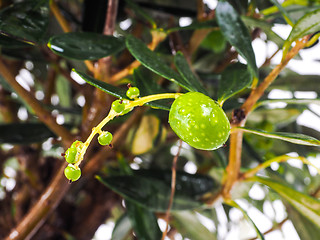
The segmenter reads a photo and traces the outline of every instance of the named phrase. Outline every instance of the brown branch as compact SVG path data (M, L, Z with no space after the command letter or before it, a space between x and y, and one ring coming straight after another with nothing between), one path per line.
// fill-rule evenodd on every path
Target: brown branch
M256 103L264 93L264 92L268 87L276 78L279 74L293 57L306 45L309 36L305 36L301 41L297 41L296 44L287 55L285 59L273 69L270 73L264 80L257 88L253 89L250 95L241 108L234 112L234 117L232 125L232 129L239 126L244 126L246 121L246 116L251 112L253 108ZM240 170L241 163L242 141L242 137L243 133L237 130L232 132L230 138L229 163L226 170L227 174L225 177L224 182L222 193L225 198L229 198L229 194L234 184L238 179Z
M0 73L22 99L32 108L35 113L43 123L44 123L55 133L59 136L61 136L63 141L65 145L69 145L73 142L73 137L67 129L57 123L55 118L48 111L44 109L37 99L34 97L26 90L15 80L15 76L8 70L8 68L4 62L0 57Z
M176 170L178 157L179 157L182 145L182 140L179 140L179 145L177 154L174 157L172 165L171 190L170 198L168 206L165 217L166 226L165 231L164 231L162 236L162 240L164 240L168 232L169 224L169 220L171 208L172 208L175 191L176 185Z
M306 46L307 41L309 38L309 36L305 36L301 41L297 41L296 44L287 55L285 59L273 69L270 73L258 87L252 91L250 95L241 108L244 110L245 115L247 115L252 109L255 104L261 97L264 93L264 92L275 79L293 57L302 49Z
M54 178L50 184L42 194L40 198L28 213L24 217L19 223L16 228L12 229L11 233L4 240L27 240L32 239L33 235L35 234L45 221L48 215L54 210L66 193L70 186L68 182L63 173L65 168L67 164L65 162L60 168L56 174Z

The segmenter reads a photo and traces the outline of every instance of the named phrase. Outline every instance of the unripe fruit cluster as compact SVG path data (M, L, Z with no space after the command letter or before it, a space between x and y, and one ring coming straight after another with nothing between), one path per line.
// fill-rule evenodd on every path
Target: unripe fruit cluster
M169 116L169 123L174 132L184 141L195 148L203 150L213 150L222 146L228 139L230 132L230 124L226 115L220 106L213 100L209 97L199 92L190 92L178 97L173 103L170 109Z

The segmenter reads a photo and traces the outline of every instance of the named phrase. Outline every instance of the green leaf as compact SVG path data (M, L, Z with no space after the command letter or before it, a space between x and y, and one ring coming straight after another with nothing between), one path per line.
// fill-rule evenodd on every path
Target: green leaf
M217 238L215 234L211 232L200 222L195 213L188 211L178 211L180 212L176 212L172 213L173 219L172 224L178 231L183 237L194 240L205 240L203 239L210 240L216 240Z
M279 132L267 132L262 130L252 129L242 127L238 127L243 131L249 133L251 133L265 137L282 140L296 144L302 145L313 146L320 146L320 142L319 140L309 136L302 134L295 133Z
M152 211L165 212L167 209L169 201L171 189L171 178L170 171L165 172L161 171L155 172L157 171L139 171L137 175L136 171L133 176L129 176L97 177L99 181L119 194L127 200L131 201ZM201 197L206 193L213 190L216 185L212 178L200 175L193 175L185 173L181 173L177 172L177 181L175 195L173 202L172 210L182 210L198 208L202 206Z
M178 31L192 30L205 29L213 28L218 26L215 20L211 20L207 21L199 22L194 22L187 26L182 27L178 27L170 28L165 31L168 33L170 33Z
M86 74L79 72L74 69L72 71L77 74L80 78L84 80L91 85L109 94L114 96L114 97L127 99L126 92L126 91L120 88L116 87L112 85L99 80L92 78L94 77L89 76Z
M19 144L23 144L38 143L42 142L50 137L55 137L56 135L48 128L44 124L40 123L13 123L9 124L1 124L0 127L0 143Z
M292 43L293 42L306 35L314 33L320 30L320 9L316 10L306 14L296 22L296 23L293 27L287 40L285 41L284 46L284 51L287 51L290 47Z
M320 105L320 99L267 99L269 100L264 100L257 103L256 107L267 105L274 103L283 103L297 105L304 105L315 104Z
M126 95L126 90L123 89L112 85L102 81L95 79L92 77L84 73L79 72L74 69L73 68L73 72L75 72L80 78L84 80L91 85L115 97L124 99L128 99ZM157 102L152 102L145 104L148 106L158 109L168 110L170 109L169 105L167 105L160 101L155 101Z
M279 10L282 14L288 23L290 24L294 23L294 21L287 12L285 8L276 0L270 0Z
M227 42L222 33L220 30L214 30L207 34L207 35L201 43L201 47L212 51L216 53L221 53L226 49L227 43Z
M155 21L141 8L135 3L131 0L126 0L126 2L130 8L131 9L136 13L136 15L140 16L141 17L150 23L153 29L155 29L157 26Z
M293 189L280 183L268 178L259 177L255 177L252 179L268 186L278 193L281 197L290 203L300 214L304 216L313 223L319 228L320 228L320 200L312 197L308 195L304 194Z
M154 94L163 93L164 91L154 80L150 73L150 71L146 69L142 67L138 67L140 68L135 69L133 75L135 86L139 88L141 97L142 96L146 96ZM171 106L172 100L158 100L160 101L151 102L145 105L148 105L154 108L159 109L165 110L169 111ZM149 71L147 73L145 70Z
M252 76L246 65L240 64L241 63L237 63L227 67L223 73L222 73L219 85L218 94L218 103L222 103L229 98L243 90L245 88L251 85L252 81Z
M228 201L227 204L231 206L236 208L241 211L247 221L249 221L253 226L257 234L257 237L262 240L264 240L265 239L263 235L253 221L249 216L245 210L241 208L241 206L234 201L230 200L232 201Z
M0 33L9 37L23 41L32 44L41 43L48 26L49 10L49 1L47 0L33 1L35 0L29 0L27 1L19 2L11 5L4 9L0 13Z
M269 39L276 44L280 48L282 48L284 41L281 37L272 30L273 24L270 23L262 20L251 17L245 16L241 16L242 21L249 27L254 28L259 28L267 35L268 39Z
M66 33L58 35L51 37L47 45L56 54L66 58L78 60L95 60L118 53L120 51L125 48L124 40L116 37L103 35L102 34L87 32L73 32L71 33Z
M320 228L317 226L307 218L300 213L300 212L288 204L286 207L289 219L290 219L296 230L300 238L300 239L307 240L311 240L318 239L318 238L320 234Z
M167 65L156 53L152 51L147 47L145 43L131 35L128 35L126 39L126 44L128 49L133 56L143 65L147 68L165 78L176 83L182 87L190 91L197 91L189 84L176 72Z
M17 48L30 47L33 46L28 43L21 41L15 39L4 35L0 34L0 46L3 46L1 47L11 49L13 48Z
M258 78L258 69L256 65L255 56L252 48L250 36L248 30L242 21L240 17L234 8L228 2L224 1L219 1L216 10L216 16L221 30L225 37L230 43L239 53L247 62L254 76Z
M130 220L127 214L125 213L119 218L115 224L115 226L112 233L112 237L111 240L124 240L128 239L126 237L130 234L132 227L131 221Z
M146 239L144 240L153 239L161 239L162 233L159 227L157 222L157 218L154 213L145 208L142 207L132 202L126 201L125 205L126 205L127 212L134 230L135 234L137 237L137 239Z
M176 67L180 74L187 83L199 92L201 92L205 94L207 94L207 92L200 81L195 75L190 68L190 67L187 61L184 56L181 52L178 52L174 57L174 62Z

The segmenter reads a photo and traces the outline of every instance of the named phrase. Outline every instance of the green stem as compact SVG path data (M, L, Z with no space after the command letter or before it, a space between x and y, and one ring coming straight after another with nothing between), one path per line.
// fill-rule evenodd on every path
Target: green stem
M91 133L87 139L84 143L79 154L77 155L76 160L74 165L77 169L78 168L82 161L86 152L86 151L95 135L101 133L102 131L101 129L110 121L116 117L117 116L119 116L123 113L118 113L111 109L109 113L97 126L93 128ZM166 93L162 94L158 94L142 97L132 101L127 100L123 100L123 104L125 104L125 108L123 112L126 112L127 110L131 111L134 107L141 106L142 106L147 103L158 100L165 99L173 98L175 99L181 95L183 95L180 93Z

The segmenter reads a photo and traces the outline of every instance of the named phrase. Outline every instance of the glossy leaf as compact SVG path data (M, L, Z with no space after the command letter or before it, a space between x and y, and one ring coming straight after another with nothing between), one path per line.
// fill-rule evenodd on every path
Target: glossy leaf
M84 80L91 85L105 92L118 98L122 98L127 99L126 92L126 91L120 88L114 86L105 82L95 79L92 77L86 74L79 72L74 69L72 71L77 74L80 78Z
M13 123L11 124L1 124L0 127L0 143L18 144L22 144L39 143L49 138L50 137L55 137L55 134L43 124L41 123Z
M218 94L218 103L222 103L229 98L243 90L245 88L251 85L252 81L252 76L246 65L240 64L241 63L238 63L231 65L225 69L226 70L222 73L219 85Z
M129 217L134 230L135 234L137 237L137 239L161 239L162 233L159 227L157 222L157 218L154 213L143 207L136 204L132 202L126 201L125 206L126 204L127 213Z
M36 1L32 0L20 2L11 5L0 12L0 33L7 36L29 43L33 44L37 43L41 43L48 26L49 10L49 1L47 0Z
M241 211L246 220L250 222L254 228L257 234L257 238L258 238L262 240L264 240L265 239L263 235L253 221L249 216L245 210L238 204L234 201L230 200L232 201L228 201L227 204L231 206L236 208Z
M313 223L319 228L320 228L320 200L312 197L310 196L297 191L276 181L272 179L260 177L255 177L252 179L266 185L271 188L275 191L284 199L292 205L298 212L304 216Z
M150 71L142 67L138 67L140 68L134 70L133 79L134 77L134 82L135 86L139 88L141 97L142 96L146 96L159 93L163 93L164 91L153 79L155 78L153 77L145 71L144 70ZM158 100L160 101L151 102L145 105L148 105L154 108L165 110L169 111L172 100Z
M169 201L171 189L171 181L169 171L167 175L162 175L160 170L157 175L156 173L151 171L144 172L136 173L133 176L97 177L99 181L119 194L127 200L147 208L152 211L166 212ZM177 173L177 182L175 195L173 203L172 210L182 210L198 208L202 206L201 197L203 194L212 190L214 186L214 182L211 178L183 173Z
M197 91L189 84L176 72L167 65L156 53L152 51L147 47L145 43L131 35L129 35L126 40L126 44L128 49L133 56L143 65L147 68L165 78L176 83L182 87L190 91Z
M293 42L306 35L314 33L320 30L320 8L316 10L306 14L296 22L296 23L293 27L288 38L285 42L284 47L284 51L288 51L286 50L291 46L292 42Z
M207 92L200 81L191 70L189 65L183 54L180 52L179 52L175 55L174 60L174 62L176 67L180 74L187 83L199 92L201 92L205 94L207 94Z
M302 134L295 133L279 132L268 132L261 130L245 128L240 127L241 130L248 133L251 133L265 137L282 140L296 144L302 145L313 146L320 146L320 142L319 140L309 136Z
M196 214L188 211L178 211L180 212L176 212L172 213L173 219L172 224L178 231L183 237L194 240L205 240L203 239L210 240L215 240L217 239L216 235L208 230L198 219Z
M254 76L258 78L258 69L256 65L255 56L252 48L250 36L248 30L242 21L240 17L236 11L231 4L226 1L219 1L216 10L216 16L221 30L225 37L230 43L231 45L235 47L238 52L247 62L252 71Z
M108 36L96 33L86 32L73 32L71 33L66 33L58 35L51 37L47 45L56 54L66 58L78 60L95 60L118 53L120 51L125 48L124 40L112 36Z

